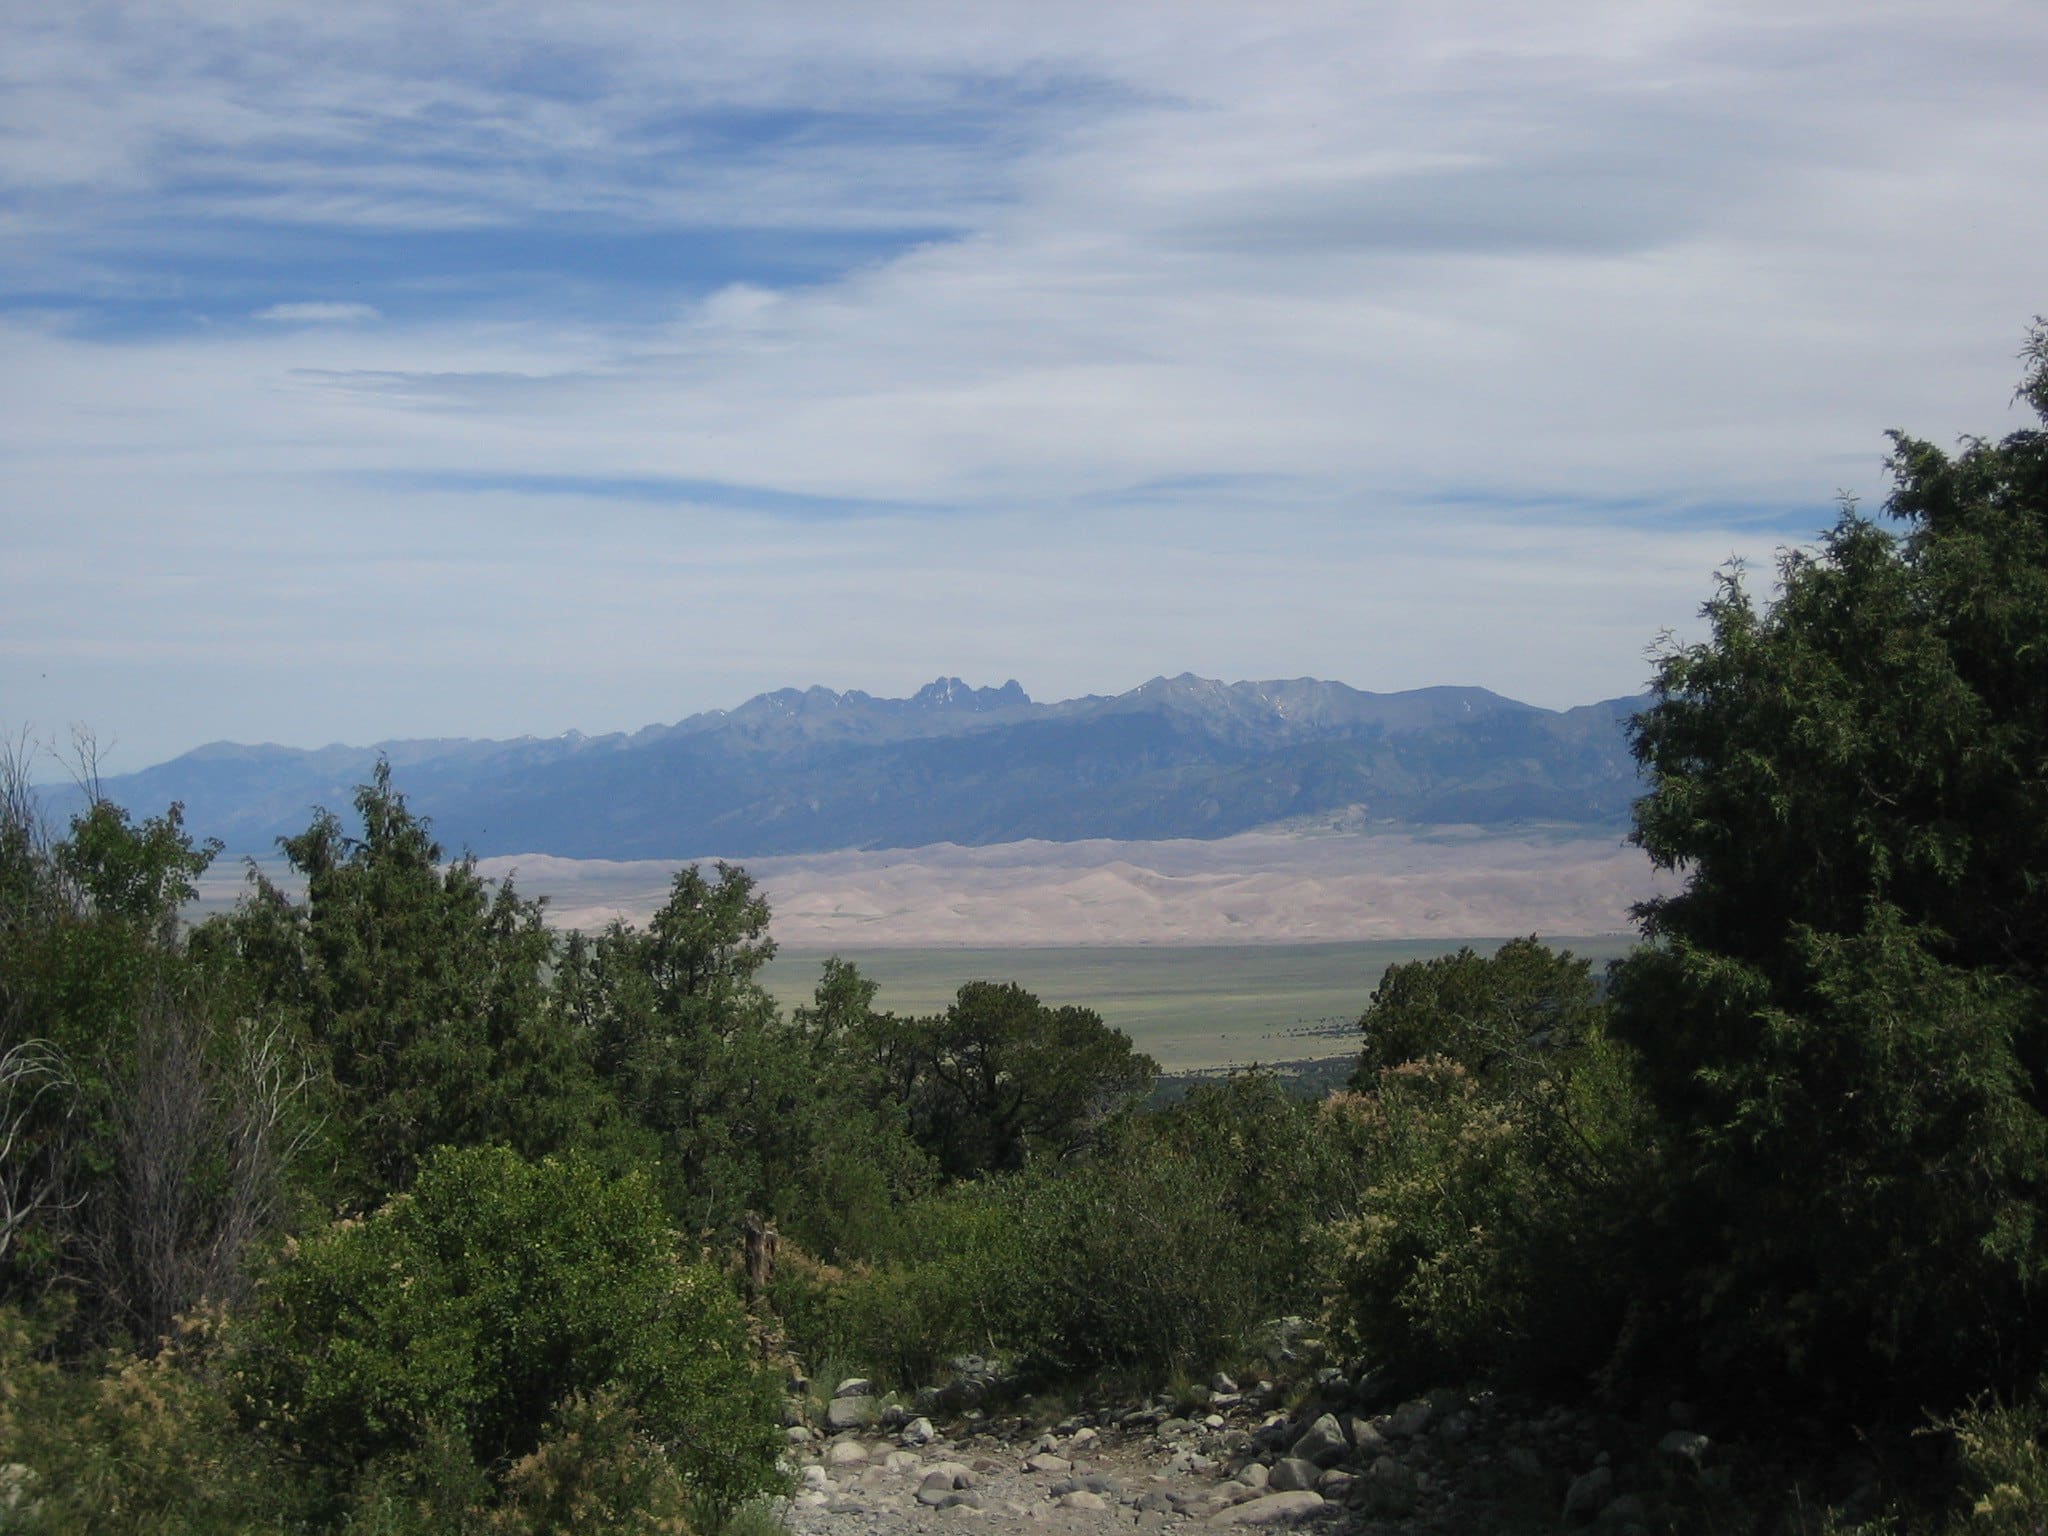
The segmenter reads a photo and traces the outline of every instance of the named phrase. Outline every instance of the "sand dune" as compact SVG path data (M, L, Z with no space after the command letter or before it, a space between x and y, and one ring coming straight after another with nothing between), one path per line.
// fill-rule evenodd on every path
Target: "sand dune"
M948 845L745 860L773 904L775 937L788 948L974 947L1312 942L1511 934L1521 932L1594 934L1626 930L1630 905L1674 884L1618 839L1533 830L1509 836L1442 828L1420 831L1314 834L1262 832L1213 841L1014 843L975 848ZM661 904L680 861L611 862L521 854L482 861L486 875L515 874L523 891L547 896L557 925L590 929L618 917L641 923Z

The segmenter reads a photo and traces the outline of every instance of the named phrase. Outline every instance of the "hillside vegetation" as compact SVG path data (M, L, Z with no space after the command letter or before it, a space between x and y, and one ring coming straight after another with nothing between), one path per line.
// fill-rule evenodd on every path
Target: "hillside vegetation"
M1630 739L1648 781L1634 835L1684 886L1643 910L1644 945L1606 977L1532 939L1393 967L1366 1003L1349 1087L1317 1101L1243 1074L1142 1112L1155 1065L1093 1012L987 979L924 1018L887 1015L855 965L828 960L806 1005L784 1012L761 987L770 912L745 871L684 869L647 923L557 938L533 901L444 852L380 764L343 820L323 813L285 842L305 898L257 879L239 908L185 931L177 916L214 852L171 810L140 820L103 798L45 837L17 770L0 805L0 1527L31 1532L718 1532L782 1482L784 1383L837 1366L901 1388L942 1385L968 1355L1001 1357L1013 1383L1175 1385L1245 1360L1271 1319L1361 1407L1442 1386L1490 1386L1590 1408L1685 1403L1684 1465L1626 1495L1627 1523L1687 1529L2037 1529L2047 1503L2048 975L2048 432L1942 450L1899 436L1888 529L1847 508L1814 550L1786 556L1768 604L1730 575L1707 607L1708 638L1666 651ZM2023 394L2048 423L2048 333L2034 332ZM1571 1485L1571 1513L1636 1473L1602 1464Z

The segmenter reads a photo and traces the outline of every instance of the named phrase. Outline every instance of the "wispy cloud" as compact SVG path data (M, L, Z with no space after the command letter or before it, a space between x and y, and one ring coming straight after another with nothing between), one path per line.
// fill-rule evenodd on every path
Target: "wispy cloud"
M273 304L255 312L253 318L262 321L296 324L348 324L368 322L380 318L380 312L373 306L361 303L326 301L303 301L290 303Z
M89 3L15 8L0 76L0 445L11 561L0 579L0 684L14 712L97 721L143 755L207 735L319 738L634 725L791 681L891 689L938 671L1018 675L1038 693L1124 687L1151 670L1337 675L1367 687L1463 679L1560 704L1635 686L1645 640L1690 613L1713 566L1738 549L1760 559L1825 518L1836 489L1880 494L1883 426L1935 436L2004 428L2019 325L2040 308L2048 170L2048 20L2034 3L1735 5L1013 5L477 6Z

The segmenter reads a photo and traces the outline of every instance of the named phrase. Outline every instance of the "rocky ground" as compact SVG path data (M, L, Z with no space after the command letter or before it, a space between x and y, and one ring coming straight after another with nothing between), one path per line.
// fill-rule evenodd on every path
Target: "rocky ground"
M1137 1406L1089 1405L1048 1425L1026 1412L973 1409L948 1414L942 1396L903 1406L884 1404L863 1381L842 1383L816 1427L791 1427L791 1459L800 1484L785 1517L796 1536L936 1536L952 1531L1097 1533L1170 1529L1185 1524L1293 1527L1395 1536L1589 1527L1610 1536L1665 1529L1686 1512L1713 1529L1712 1512L1730 1480L1713 1440L1693 1428L1683 1403L1634 1420L1541 1407L1525 1400L1444 1390L1370 1411L1377 1386L1326 1371L1307 1387L1218 1376L1209 1386Z

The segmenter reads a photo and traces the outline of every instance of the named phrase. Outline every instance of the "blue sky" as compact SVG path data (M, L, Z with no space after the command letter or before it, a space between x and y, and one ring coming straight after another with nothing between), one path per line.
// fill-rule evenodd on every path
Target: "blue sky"
M1123 690L1156 673L1331 677L1372 689L1469 682L1556 706L1634 690L1659 630L1686 632L1719 564L1809 536L1843 490L1881 501L1886 426L1941 439L2025 425L2010 399L2024 323L2048 305L2048 9L2027 3L1289 4L332 4L0 1L0 726L52 737L84 724L121 770L218 738L293 742L629 729L790 684L902 693L943 672L1054 696Z

